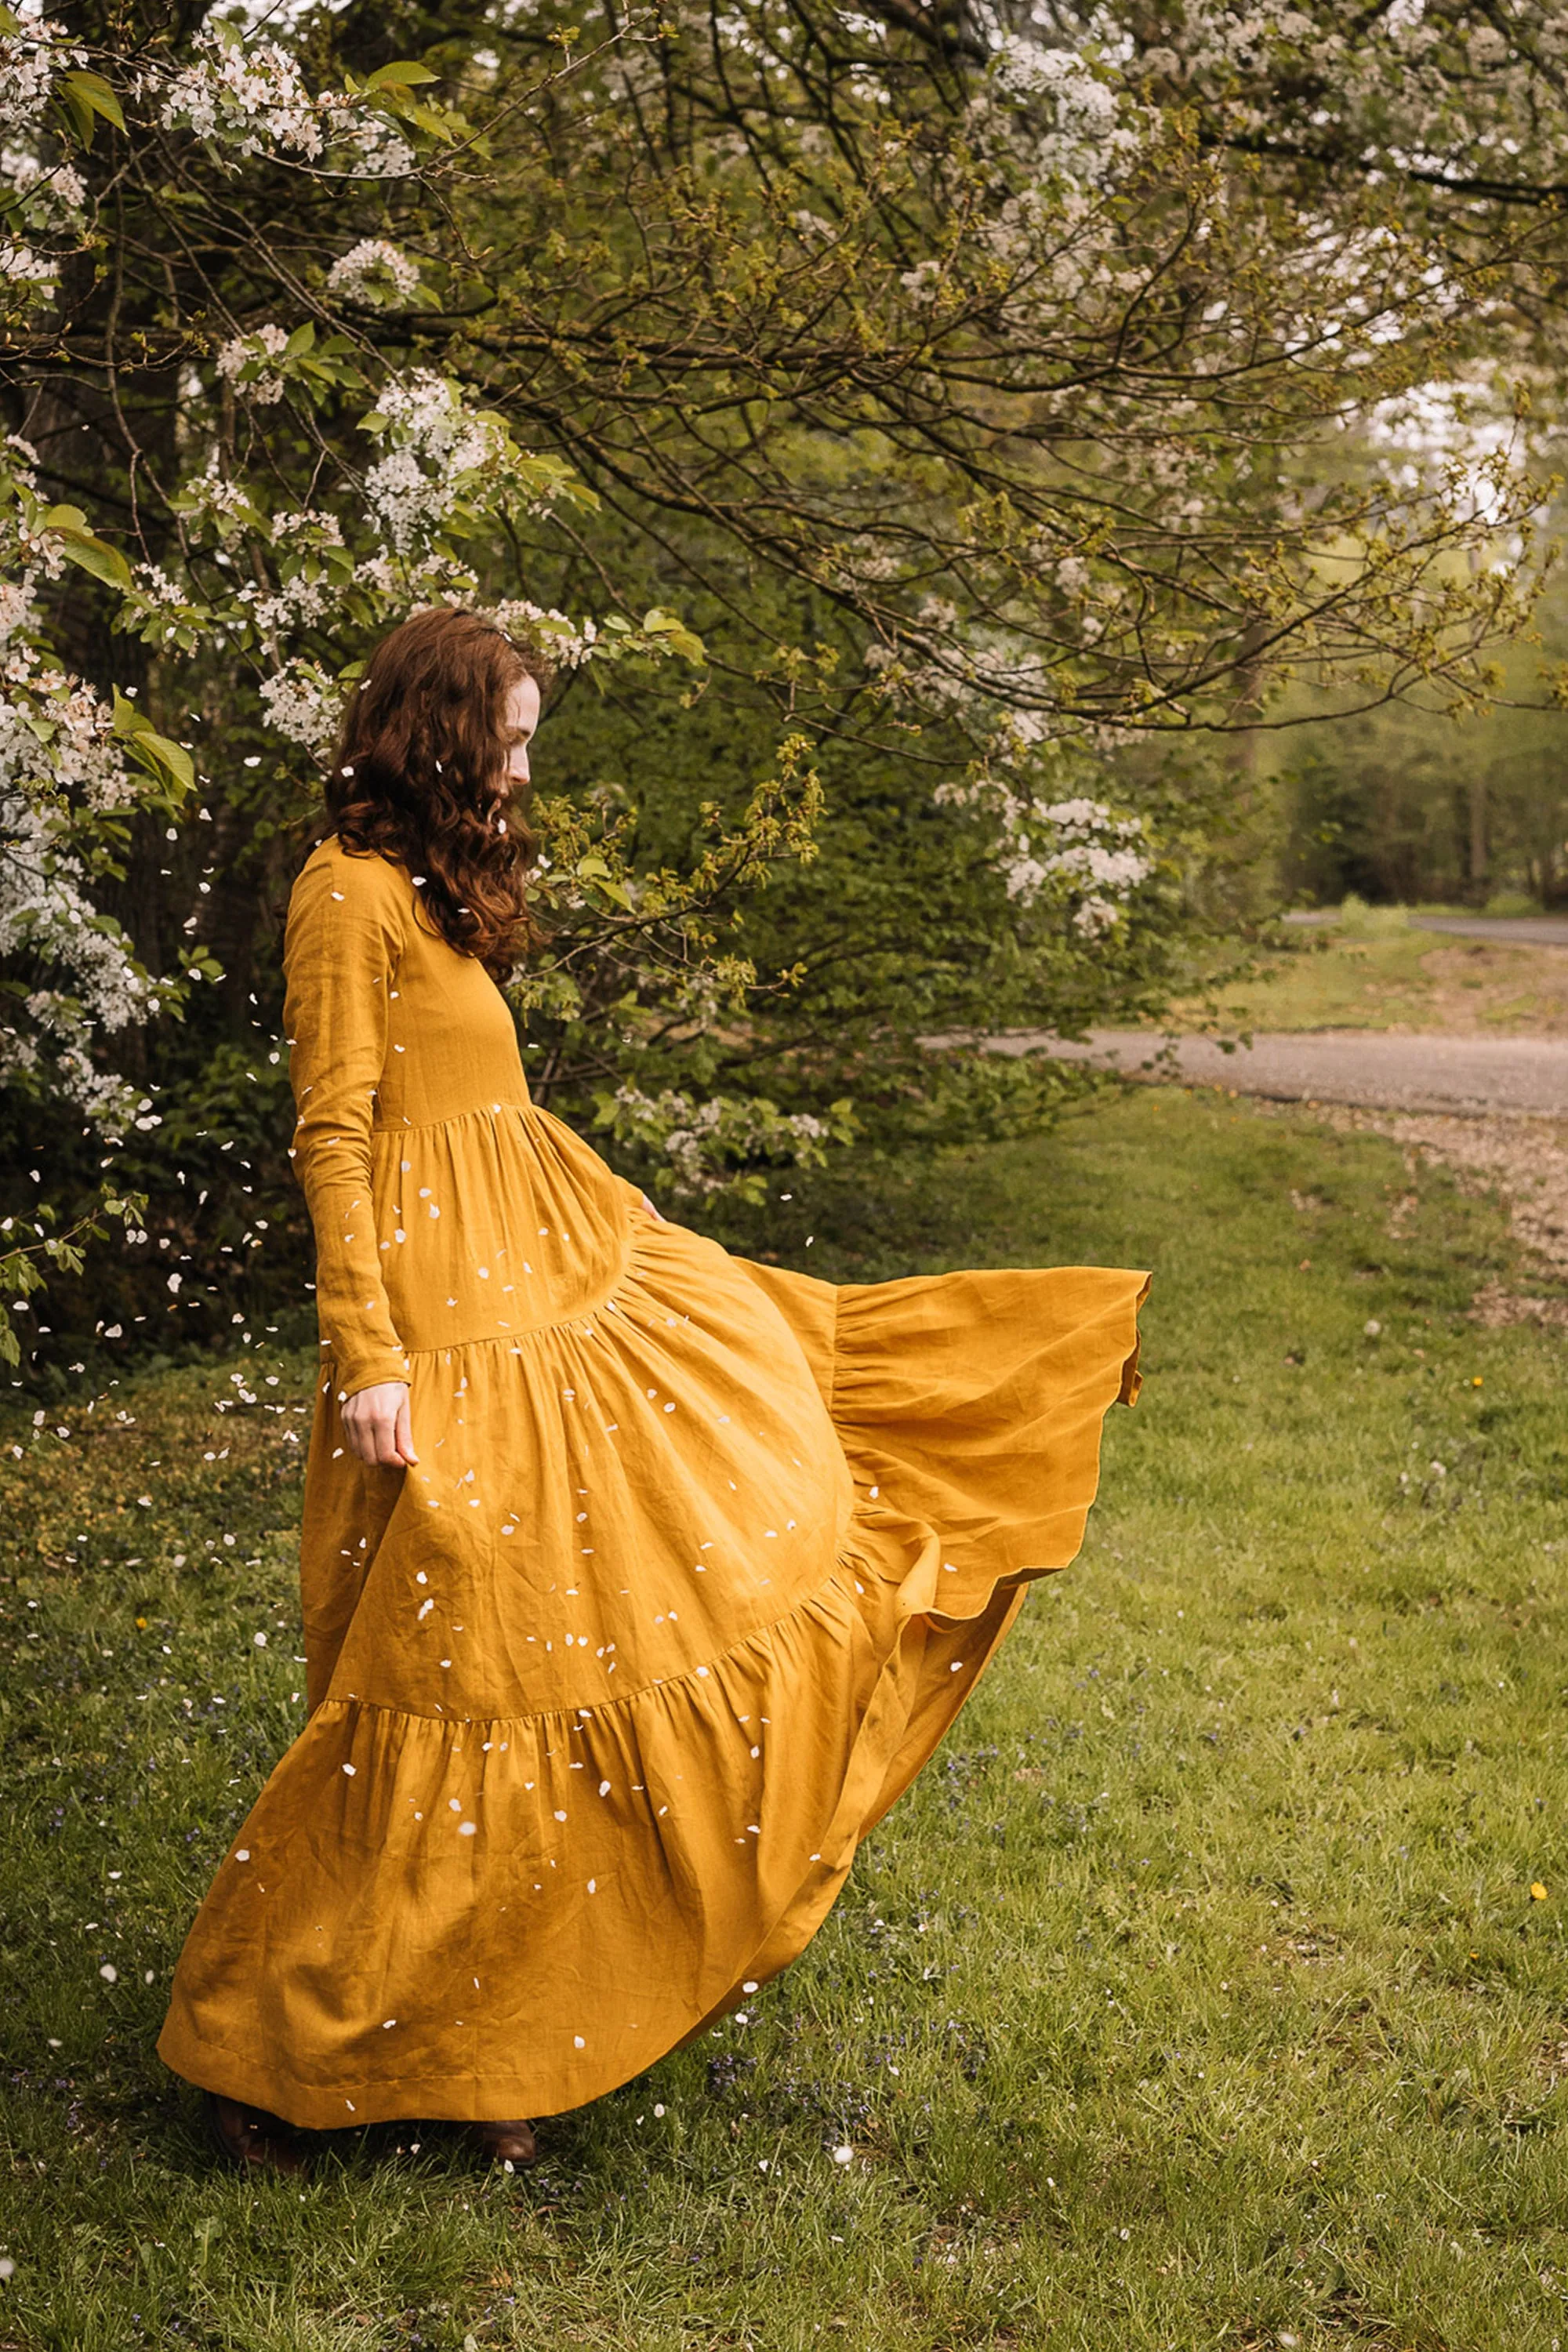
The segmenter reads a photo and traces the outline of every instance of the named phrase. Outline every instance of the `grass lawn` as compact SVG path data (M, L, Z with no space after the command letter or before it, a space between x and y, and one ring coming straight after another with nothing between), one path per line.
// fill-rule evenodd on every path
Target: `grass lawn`
M1038 1141L955 1156L854 1210L817 1196L818 1235L781 1228L780 1254L853 1280L922 1265L1096 1260L1152 1266L1143 1401L1109 1424L1102 1495L1081 1559L1041 1588L942 1751L865 1848L842 1902L805 1958L737 2021L590 2110L546 2126L536 2172L489 2170L442 2126L337 2134L305 2190L216 2171L195 2135L195 2097L153 2055L174 1953L226 1838L302 1717L291 1553L310 1373L301 1354L127 1381L97 1407L0 1427L10 1574L0 1587L10 1824L3 1853L5 2185L0 2347L96 2352L193 2345L296 2352L554 2346L668 2352L997 2346L1089 2352L1354 2345L1363 2352L1548 2352L1568 2342L1568 1965L1563 1778L1568 1456L1559 1335L1468 1321L1473 1291L1516 1275L1502 1213L1435 1171L1411 1180L1391 1144L1219 1097L1140 1088Z
M1224 1018L1236 1026L1272 1032L1336 1028L1398 1030L1426 1034L1568 1036L1568 950L1468 939L1405 927L1397 915L1368 910L1371 920L1353 929L1301 930L1286 949L1259 957L1263 969L1257 980L1219 992ZM1195 1003L1184 1009L1189 1019L1201 1010Z

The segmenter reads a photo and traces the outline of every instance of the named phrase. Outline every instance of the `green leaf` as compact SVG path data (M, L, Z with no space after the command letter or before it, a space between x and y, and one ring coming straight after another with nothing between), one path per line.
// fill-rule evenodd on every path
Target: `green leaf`
M85 528L85 518L78 509L58 508L47 510L43 520L44 528L59 541L66 559L106 583L128 591L133 584L132 571L124 556Z
M133 757L150 774L165 776L184 793L193 790L195 779L193 759L181 745L159 734L143 712L116 686L113 690L111 730L115 737L125 741Z
M432 83L441 77L432 69L416 61L403 60L392 62L375 71L365 85L368 89L383 89L395 86L408 87Z
M425 106L394 87L378 92L384 108L400 121L450 144L458 135L455 126L449 118Z
M61 115L83 149L91 149L95 120L92 110L71 92L61 91L56 99L57 111Z
M75 99L91 113L100 116L120 131L125 131L125 121L120 100L110 83L101 75L83 69L72 69L60 76L57 87L58 93Z
M644 635L667 641L672 650L691 662L704 662L707 657L703 643L679 616L656 606L647 613L642 625Z
M152 732L152 723L132 698L128 698L116 684L112 689L112 706L111 730L117 738L125 739L136 734Z
M122 131L125 127L121 102L111 86L100 75L81 69L71 69L59 77L52 92L55 103L85 150L92 145L96 120L100 117Z

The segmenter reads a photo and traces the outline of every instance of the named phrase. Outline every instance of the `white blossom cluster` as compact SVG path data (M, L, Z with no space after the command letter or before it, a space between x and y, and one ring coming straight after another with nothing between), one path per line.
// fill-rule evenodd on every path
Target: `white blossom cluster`
M943 268L941 260L933 257L925 258L900 275L900 282L911 299L923 306L933 304L940 299L943 279Z
M138 562L133 567L134 591L144 613L159 612L166 617L163 634L166 643L176 635L176 615L183 614L189 606L188 593L159 565L150 562Z
M56 155L47 162L28 147L0 147L0 199L4 199L4 226L0 228L0 278L27 302L47 298L55 291L63 254L78 246L85 227L85 182L73 166ZM0 129L37 133L44 97L27 98L41 77L46 94L51 66L50 44L31 48L25 39L0 38ZM57 51L51 64L64 61Z
M934 796L940 803L973 806L990 814L996 827L996 862L1009 898L1027 908L1045 897L1068 903L1073 928L1084 940L1095 940L1115 929L1133 892L1154 871L1142 820L1119 816L1105 803L1083 795L1050 802L1016 793L990 775L973 781L939 786Z
M386 452L367 473L363 488L371 516L395 551L406 554L437 528L452 503L490 468L503 465L509 451L504 427L496 416L469 410L458 386L429 369L414 369L386 383L364 425L381 436Z
M302 627L327 617L342 601L342 584L324 572L300 570L287 577L276 590L265 590L253 582L243 583L235 593L235 606L252 622L255 635L270 644L283 632Z
M220 348L216 362L218 373L249 399L260 404L272 404L280 400L287 386L284 375L269 364L284 354L290 338L287 329L268 322L254 331L230 340Z
M109 1140L119 1139L132 1124L153 1126L150 1101L116 1073L97 1066L89 1050L94 1036L144 1021L160 1008L159 987L142 970L118 924L93 908L88 877L69 841L68 810L92 819L136 806L142 792L114 730L113 709L85 682L69 675L44 647L35 600L38 580L58 578L64 567L58 543L37 525L36 451L17 436L10 436L0 454L0 563L8 576L0 584L0 957L25 952L58 977L33 987L0 1031L0 1076L26 1076L72 1101Z
M0 786L53 799L67 795L91 813L105 813L133 806L139 795L112 730L112 712L85 682L70 677L44 653L28 628L35 617L30 574L0 588Z
M1051 126L1038 134L1034 152L1042 177L1094 182L1103 177L1121 161L1138 151L1139 131L1123 118L1126 109L1114 84L1075 50L1046 46L1020 35L1008 34L999 45L991 69L992 88L973 103L978 119L990 115L998 99L1044 117Z
M587 617L575 625L566 614L554 608L543 608L525 599L507 599L493 608L493 617L501 628L522 638L535 638L547 646L552 660L565 667L575 667L590 660L600 642L596 622Z
M39 297L51 293L57 284L62 252L75 247L85 226L85 187L80 176L70 164L58 161L47 165L34 154L7 147L0 151L0 194L7 198L5 227L0 229L0 277L14 286L31 289Z
M384 238L364 238L335 259L327 274L327 290L340 298L367 305L391 302L406 303L416 294L421 281L418 265Z
M1369 163L1412 164L1441 173L1447 162L1462 179L1489 155L1501 177L1529 178L1534 162L1553 180L1564 128L1564 68L1568 67L1568 14L1556 0L1521 0L1507 10L1423 5L1417 0L1372 11L1352 26L1335 6L1234 5L1231 0L1186 0L1161 16L1154 42L1127 50L1122 60L1129 83L1168 83L1184 97L1224 106L1230 129L1290 142L1294 128L1279 93L1294 87L1318 131L1333 122Z
M304 748L318 759L326 757L335 738L343 698L342 688L313 662L298 659L262 681L259 692L268 724L287 740Z
M29 286L41 290L53 288L58 279L58 263L51 256L40 253L32 246L0 235L0 277L16 286Z
M86 199L85 183L73 166L60 160L47 164L28 152L6 147L0 150L0 180L16 201L21 215L36 229L68 230L79 225Z
M78 793L82 805L99 814L133 805L140 795L111 732L111 714L89 686L45 665L31 644L9 647L0 672L0 779L22 778L34 784Z
M1497 404L1483 376L1475 381L1432 381L1375 405L1366 418L1367 441L1384 457L1399 485L1417 493L1458 466L1472 502L1479 513L1494 510L1500 504L1521 436L1519 419Z
M82 866L63 843L38 791L38 768L47 765L43 748L26 728L26 707L0 693L0 956L26 955L63 974L60 982L32 987L19 1007L27 1022L0 1024L0 1078L24 1075L44 1083L80 1108L107 1139L119 1140L132 1124L145 1129L158 1123L148 1099L118 1074L95 1066L89 1050L95 1035L142 1023L160 1008L156 984L148 982L120 928L92 908ZM80 688L72 715L77 735L83 733Z
M1165 29L1167 38L1144 50L1134 62L1132 71L1186 82L1257 68L1268 51L1281 44L1311 45L1320 41L1321 26L1309 13L1289 6L1246 10L1208 0L1190 0L1178 19L1173 16ZM1421 13L1411 9L1393 12L1415 18Z
M236 27L221 23L205 26L196 38L202 54L171 79L162 94L161 119L166 129L183 128L242 159L271 152L291 152L315 163L333 150L343 151L356 176L401 177L415 169L415 154L377 107L339 95L319 95L310 91L296 57L279 43L268 40L242 41Z
M622 1085L613 1096L616 1136L662 1153L670 1165L674 1191L686 1195L717 1192L731 1181L735 1163L763 1155L775 1166L816 1162L830 1131L827 1122L810 1113L784 1114L767 1100L713 1097L700 1103L683 1092L668 1087L653 1097L632 1085Z
M236 542L254 520L255 509L244 486L230 478L217 447L211 449L203 471L182 483L178 500L179 509L195 525L206 527L225 549Z
M374 557L353 566L352 572L331 562L331 554L345 546L339 518L313 508L280 511L270 519L268 536L279 577L273 587L245 580L234 591L229 621L249 641L258 641L275 655L279 639L327 618L340 606L349 579L378 594L394 585L384 573L384 559ZM281 730L297 741L314 741L317 737L295 725Z
M0 135L36 130L56 74L62 68L85 63L85 52L69 46L66 28L56 20L36 17L9 33L0 34Z

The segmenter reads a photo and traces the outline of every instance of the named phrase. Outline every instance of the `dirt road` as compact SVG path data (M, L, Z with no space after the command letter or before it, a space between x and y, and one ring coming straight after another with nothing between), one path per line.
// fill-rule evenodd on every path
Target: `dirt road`
M1522 918L1499 918L1414 914L1409 919L1413 928L1508 944L1568 947L1568 919L1561 917Z
M1410 912L1406 918L1411 928L1507 944L1568 948L1568 917L1556 916L1498 918L1482 915ZM1287 911L1282 919L1289 926L1317 929L1336 928L1340 921L1339 909Z
M1568 1118L1568 1040L1531 1037L1479 1038L1390 1034L1363 1031L1331 1031L1256 1035L1253 1045L1227 1053L1208 1038L1189 1036L1168 1040L1153 1034L1106 1030L1080 1045L1052 1039L1045 1033L1011 1033L987 1041L991 1051L1016 1054L1048 1045L1060 1058L1099 1063L1137 1076L1222 1087L1278 1100L1320 1102L1400 1111L1478 1116ZM1170 1059L1157 1059L1168 1045Z

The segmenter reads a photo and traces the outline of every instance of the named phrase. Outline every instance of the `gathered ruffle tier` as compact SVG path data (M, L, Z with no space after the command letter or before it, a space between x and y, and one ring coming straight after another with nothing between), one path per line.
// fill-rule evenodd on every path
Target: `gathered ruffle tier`
M455 1120L392 1139L407 1194L462 1188L464 1236L444 1283L408 1282L400 1307L418 1465L370 1470L344 1455L332 1363L319 1384L302 1547L310 1717L236 1836L186 1942L159 2052L181 2074L314 2128L416 2116L471 2120L574 2109L642 2071L793 1960L828 1911L864 1835L931 1754L1037 1578L1073 1558L1096 1487L1103 1413L1135 1393L1140 1272L1095 1268L976 1272L843 1288L732 1257L683 1227L656 1221L571 1132L532 1108L494 1106L454 1139ZM377 1179L382 1237L417 1233L409 1201ZM512 1157L529 1144L526 1193Z

